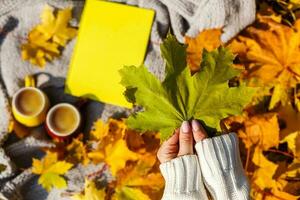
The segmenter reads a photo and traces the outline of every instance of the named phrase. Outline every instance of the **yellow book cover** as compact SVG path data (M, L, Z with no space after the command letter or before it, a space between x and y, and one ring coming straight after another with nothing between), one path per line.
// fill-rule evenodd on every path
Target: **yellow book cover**
M125 65L141 65L144 59L154 16L154 11L126 5L98 0L87 0L85 4L84 10L81 18L78 36L74 51L72 57L66 83L65 91L70 94L120 106L131 107L123 95L124 89L120 84L121 78L118 71Z

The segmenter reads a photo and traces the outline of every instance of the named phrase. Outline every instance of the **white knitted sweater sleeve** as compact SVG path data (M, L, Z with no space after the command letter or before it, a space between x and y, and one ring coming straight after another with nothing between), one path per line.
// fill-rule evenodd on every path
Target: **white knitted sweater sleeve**
M217 137L204 139L203 141L197 143L195 147L197 152L205 186L209 191L212 196L214 200L246 200L250 199L249 192L250 189L248 181L243 169L241 162L237 135L234 132L229 134L223 135Z
M160 167L161 172L165 180L165 188L162 200L207 200L208 198L202 181L201 172L197 156L195 155L186 155L184 156L178 157L168 162L162 163Z
M198 155L188 155L176 158L160 165L161 172L165 180L165 188L162 200L199 200L208 199L203 185L205 185L214 200L246 200L250 199L249 193L250 188L241 163L238 144L238 139L235 133L231 133L216 137L204 139L203 141L197 143L195 147Z

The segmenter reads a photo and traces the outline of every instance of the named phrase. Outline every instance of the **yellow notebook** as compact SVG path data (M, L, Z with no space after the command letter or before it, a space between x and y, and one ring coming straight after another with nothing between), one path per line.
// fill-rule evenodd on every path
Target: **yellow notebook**
M77 42L73 53L67 78L65 91L71 95L84 97L103 102L121 106L129 107L132 106L128 103L123 95L124 87L120 85L120 76L118 72L124 65L139 65L143 63L144 58L148 42L154 15L154 11L126 5L98 0L87 0L84 9L81 19Z

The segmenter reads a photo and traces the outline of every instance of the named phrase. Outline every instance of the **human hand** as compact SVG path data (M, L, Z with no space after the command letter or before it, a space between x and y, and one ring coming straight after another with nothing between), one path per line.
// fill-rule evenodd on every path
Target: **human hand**
M194 154L194 142L198 142L202 140L207 137L207 135L204 129L201 125L197 120L192 120L191 124L187 121L184 121L181 126L180 129L176 129L173 135L167 140L162 144L158 151L157 156L158 158L161 163L167 162L175 158L180 156Z

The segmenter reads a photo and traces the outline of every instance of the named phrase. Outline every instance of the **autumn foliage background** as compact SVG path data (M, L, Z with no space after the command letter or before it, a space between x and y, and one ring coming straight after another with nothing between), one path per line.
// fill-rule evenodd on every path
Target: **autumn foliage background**
M256 199L298 199L300 194L300 99L300 59L300 20L296 18L299 7L299 1L258 1L257 20L227 44L223 44L236 54L235 64L237 68L244 69L242 75L236 80L232 80L232 84L246 83L248 86L259 87L259 90L253 99L251 104L246 107L242 116L230 117L224 120L227 131L236 131L240 139L241 157L244 163L244 167L251 184L251 198ZM185 39L188 45L189 57L188 61L191 65L193 70L197 70L201 56L202 48L212 50L221 44L219 38L221 33L218 29L201 32L196 39L190 38Z
M257 1L257 18L255 22L226 44L222 44L220 40L221 30L207 30L202 32L195 38L186 38L185 42L188 47L188 62L192 71L198 71L203 49L210 51L221 45L225 46L235 54L235 67L243 70L241 76L230 81L231 85L245 84L259 89L251 103L245 107L242 115L227 118L222 121L223 132L235 131L240 139L240 151L245 170L251 184L251 198L259 200L289 200L298 199L300 195L300 20L297 13L300 6L300 2L296 0L285 1L277 0ZM79 193L67 193L72 199L160 199L163 190L164 182L158 168L159 164L156 158L156 153L160 144L159 133L146 132L142 134L127 128L123 119L110 119L107 123L97 120L88 136L81 135L74 139L68 144L57 142L57 149L45 149L46 155L42 160L34 159L32 171L40 176L39 183L48 191L54 187L61 188L66 187L67 183L64 176L74 165L105 162L105 165L96 173L86 177L84 190ZM30 42L23 45L23 58L43 67L47 58L51 60L59 55L56 46L64 46L66 41L61 41L58 36L54 45L43 44ZM109 169L111 176L108 181L99 185L107 169ZM41 51L43 56L36 58L30 58L31 52L37 50ZM25 136L24 131L15 126L15 132L19 133L20 138ZM71 34L67 39L74 37L74 30L70 30ZM61 13L62 17L70 18L69 14ZM33 32L31 36L36 37L39 32Z

